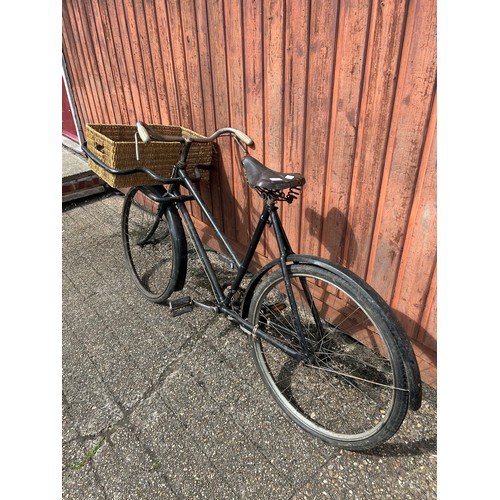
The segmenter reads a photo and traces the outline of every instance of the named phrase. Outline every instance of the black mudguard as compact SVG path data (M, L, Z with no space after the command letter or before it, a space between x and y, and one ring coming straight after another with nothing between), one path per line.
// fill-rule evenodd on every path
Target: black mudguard
M329 271L347 280L352 281L361 286L369 290L371 298L375 301L377 306L383 310L388 319L387 323L393 332L394 336L403 355L404 364L409 392L409 407L413 410L417 410L420 408L422 399L422 387L420 373L413 349L402 327L392 311L386 303L374 289L351 271L343 267L325 259L308 255L293 254L288 257L289 262L295 264L307 264L319 267ZM247 318L252 297L257 286L262 279L272 270L279 267L280 263L279 258L270 262L263 267L255 274L247 287L242 303L241 312L243 318Z
M187 251L187 242L184 227L178 211L174 204L168 204L165 209L165 215L172 238L173 250L176 256L176 261L173 266L171 279L174 284L173 291L179 291L184 287L186 279L188 258ZM163 186L145 186L140 188L145 194L151 193L160 197L164 195L166 191Z
M172 270L172 279L175 284L173 290L174 291L182 290L185 284L187 272L187 264L188 260L186 236L180 216L177 209L173 204L167 207L165 215L171 232L174 251L177 257L174 268Z

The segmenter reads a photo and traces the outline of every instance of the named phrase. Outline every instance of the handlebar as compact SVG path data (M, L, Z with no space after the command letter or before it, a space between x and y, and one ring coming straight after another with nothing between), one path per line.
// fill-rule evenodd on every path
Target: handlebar
M219 137L225 135L233 135L234 137L248 146L254 146L254 141L243 132L237 129L229 127L219 129L210 136L205 138L191 137L162 136L147 125L139 121L137 125L138 132L143 142L148 143L152 141L171 142L190 142L207 143L212 142Z

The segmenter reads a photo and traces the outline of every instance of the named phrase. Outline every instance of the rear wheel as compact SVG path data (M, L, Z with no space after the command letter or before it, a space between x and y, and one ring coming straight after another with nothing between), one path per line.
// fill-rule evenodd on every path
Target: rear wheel
M173 291L182 287L183 283L182 269L185 269L186 245L182 224L178 213L167 209L150 199L138 188L132 188L126 195L122 212L122 239L127 265L134 283L142 294L151 301L158 303L165 302Z
M368 449L387 440L397 431L405 417L408 406L408 392L402 356L390 324L394 320L372 300L369 287L344 278L324 269L309 265L296 264L289 266L290 278L296 302L306 348L309 353L308 362L297 362L282 351L257 337L251 337L253 356L258 370L264 382L279 405L289 418L309 433L340 447L352 449ZM285 287L282 271L278 270L257 286L249 310L249 320L287 347L304 352L293 318L291 305Z

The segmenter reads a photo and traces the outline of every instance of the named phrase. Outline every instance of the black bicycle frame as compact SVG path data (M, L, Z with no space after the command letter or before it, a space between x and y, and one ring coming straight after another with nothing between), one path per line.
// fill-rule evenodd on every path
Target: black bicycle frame
M265 200L264 207L244 258L240 261L230 243L220 228L186 172L186 160L192 142L187 138L180 159L174 167L171 178L167 179L160 177L148 168L138 167L124 171L111 168L94 155L87 147L86 142L82 146L83 152L97 164L112 174L121 175L137 172L146 173L158 182L158 186L145 186L141 188L147 196L160 204L158 216L164 211L165 205L176 204L186 225L204 269L210 282L217 300L216 312L222 312L236 321L245 332L259 337L299 361L306 361L310 354L305 341L295 298L291 284L287 262L288 258L293 252L277 212L276 201L270 196ZM261 329L244 318L231 308L231 299L238 290L251 262L265 227L269 220L273 226L280 253L280 263L291 308L293 321L302 349L302 353L281 343ZM238 270L235 278L228 293L224 293L186 206L185 201L196 201L219 239L226 249ZM321 335L322 329L320 320L310 291L304 278L300 278L303 290ZM182 195L178 189L181 185L189 191L190 195ZM168 185L166 192L160 185Z
M220 228L186 172L184 163L181 158L172 176L180 177L181 182L169 185L166 203L176 203L190 235L203 267L209 280L217 300L216 310L229 316L238 322L243 330L259 337L280 349L290 356L298 360L307 360L309 352L304 336L297 306L290 279L287 259L293 252L277 212L276 201L270 197L265 200L264 206L244 257L241 263L229 241ZM291 308L293 322L302 348L302 352L292 349L278 341L259 328L240 316L231 306L231 299L238 290L248 270L265 227L269 222L272 224L280 253L280 266L283 273L285 285ZM178 188L180 184L188 190L189 195L182 198L196 201L220 241L227 251L237 270L237 274L226 294L224 292L213 268L184 201L179 199L181 195ZM321 325L317 311L314 306L311 293L304 278L300 279L307 300L320 329Z

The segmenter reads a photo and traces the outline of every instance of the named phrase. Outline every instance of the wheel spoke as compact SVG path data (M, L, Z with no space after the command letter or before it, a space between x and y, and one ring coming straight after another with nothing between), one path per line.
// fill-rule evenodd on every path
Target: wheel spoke
M300 363L290 358L282 351L259 339L252 339L254 357L260 374L278 403L291 419L309 432L339 445L362 448L388 438L400 424L406 412L408 389L396 381L395 372L402 373L404 369L399 354L386 355L390 350L385 337L380 334L380 328L366 311L360 298L355 299L357 290L338 285L336 276L329 272L305 265L292 265L290 277L305 340L310 355L307 361ZM252 322L257 320L266 333L292 349L301 350L300 343L294 327L287 295L283 292L282 275L278 270L256 289L250 312ZM392 422L391 426L385 425L388 420ZM394 359L399 364L395 368Z
M344 371L335 370L331 368L316 366L318 365L309 364L305 363L305 366L313 369L327 372L335 374L340 376L346 379L350 379L364 382L370 384L379 386L387 389L394 390L398 390L408 392L408 389L404 388L395 387L394 385L389 385L381 383L354 375L347 373Z

